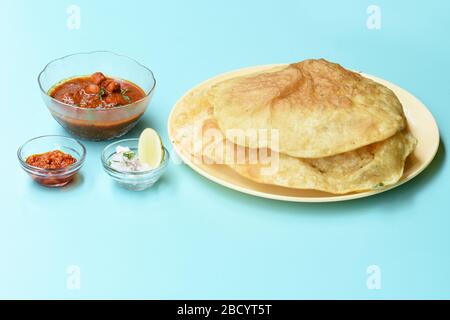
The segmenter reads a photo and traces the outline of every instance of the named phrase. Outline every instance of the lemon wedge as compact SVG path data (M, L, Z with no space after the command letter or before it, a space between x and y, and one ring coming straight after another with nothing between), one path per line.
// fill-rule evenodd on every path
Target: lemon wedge
M138 148L138 152L139 160L148 165L153 169L157 168L161 163L163 159L164 155L164 151L162 141L158 133L154 130L150 128L146 128L141 134L139 138Z

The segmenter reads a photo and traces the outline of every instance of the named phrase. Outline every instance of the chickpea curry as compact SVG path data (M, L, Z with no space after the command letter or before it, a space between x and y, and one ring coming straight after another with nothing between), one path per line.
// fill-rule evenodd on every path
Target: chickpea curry
M49 91L49 95L55 99L64 103L77 106L83 108L91 108L106 109L130 104L144 98L146 94L141 88L129 81L107 77L102 72L96 72L91 75L73 78L62 82L54 87Z

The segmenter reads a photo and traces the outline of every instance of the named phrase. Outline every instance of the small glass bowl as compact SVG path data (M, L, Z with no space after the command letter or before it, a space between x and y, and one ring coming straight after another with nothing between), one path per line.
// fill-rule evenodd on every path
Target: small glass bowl
M157 182L166 170L169 163L170 155L167 149L164 147L164 157L159 167L149 170L134 172L126 172L113 169L109 164L109 159L115 154L117 146L127 147L131 150L137 152L139 139L134 138L132 139L125 139L110 144L104 148L101 157L102 164L106 173L122 186L133 191L141 191L147 189Z
M38 82L44 102L53 117L66 131L82 139L95 141L108 140L120 137L132 129L147 109L155 89L156 81L151 70L129 57L105 51L90 52L73 54L54 60L47 64L38 77ZM67 79L79 76L85 76L99 71L110 77L123 79L132 82L145 91L146 96L139 100L127 105L104 109L95 109L83 108L61 102L51 97L48 93L55 85Z
M28 173L35 181L44 186L49 187L60 187L68 184L80 169L84 163L86 155L86 147L75 139L58 135L46 135L31 139L26 142L18 149L17 153L19 162L24 171ZM64 168L58 169L45 169L29 165L26 161L27 157L36 154L40 154L54 150L59 150L72 156L77 160L75 163Z

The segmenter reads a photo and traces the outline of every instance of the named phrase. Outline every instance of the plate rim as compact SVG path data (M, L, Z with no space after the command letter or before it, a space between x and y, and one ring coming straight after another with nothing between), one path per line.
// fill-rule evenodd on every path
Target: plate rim
M187 90L172 106L167 122L167 126L168 136L174 150L180 159L193 170L205 178L230 189L246 194L267 199L289 202L304 203L323 203L349 201L377 195L398 187L412 180L424 171L434 160L439 149L441 140L439 128L436 120L431 112L421 100L407 90L396 84L373 75L358 71L354 71L381 84L386 85L390 88L394 88L405 92L417 101L421 109L427 113L432 121L432 130L434 134L436 142L431 156L416 170L407 177L403 178L395 184L381 189L367 191L340 195L340 194L333 195L332 193L326 197L302 197L276 194L263 192L236 185L215 176L206 171L200 166L194 163L178 150L177 146L173 141L171 126L173 115L176 108L186 96L196 89L215 80L237 73L258 71L286 65L288 64L266 64L241 68L225 72L211 77Z

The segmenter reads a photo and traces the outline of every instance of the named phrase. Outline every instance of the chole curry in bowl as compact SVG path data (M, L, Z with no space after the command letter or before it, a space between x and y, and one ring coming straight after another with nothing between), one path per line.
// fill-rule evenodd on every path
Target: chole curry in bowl
M122 56L107 52L84 53L77 54L58 59L48 64L39 76L39 84L41 88L44 100L54 118L70 133L83 139L98 141L99 140L108 140L122 136L134 127L146 110L151 98L155 85L155 80L152 72L132 59Z
M77 77L63 81L49 90L49 95L53 98L64 103L76 106L81 108L102 109L108 109L133 103L145 97L145 93L141 88L129 81L125 80L106 77L102 72L96 72L89 76Z

